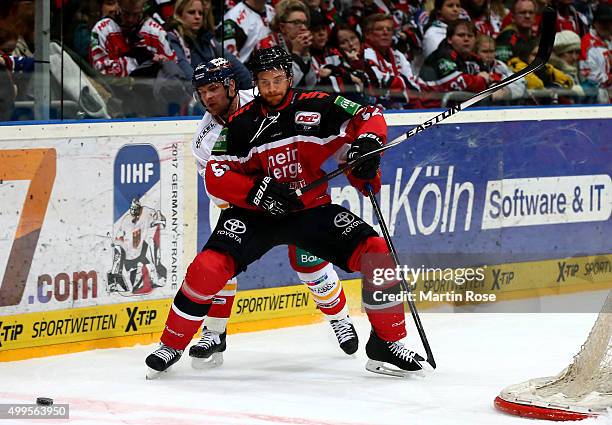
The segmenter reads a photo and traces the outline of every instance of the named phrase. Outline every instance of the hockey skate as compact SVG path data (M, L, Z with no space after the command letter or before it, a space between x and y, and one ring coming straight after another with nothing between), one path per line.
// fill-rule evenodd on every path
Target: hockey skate
M335 334L341 349L347 354L350 355L354 354L358 348L358 336L351 320L347 315L346 317L338 320L331 320L330 324Z
M192 367L195 369L207 369L220 366L223 364L223 353L226 349L226 332L220 333L210 330L203 326L202 336L198 342L189 348L189 355L192 359Z
M385 341L380 338L372 331L369 339L366 345L366 353L369 359L366 364L366 370L376 373L390 376L405 377L412 375L423 375L423 368L420 362L424 361L424 358L418 354L409 350L400 341L392 342ZM398 368L393 368L386 365L388 363Z
M177 362L183 353L183 350L174 349L161 343L160 346L151 354L146 358L145 363L147 364L148 368L146 379L155 379L159 377L162 372L167 372L171 366Z

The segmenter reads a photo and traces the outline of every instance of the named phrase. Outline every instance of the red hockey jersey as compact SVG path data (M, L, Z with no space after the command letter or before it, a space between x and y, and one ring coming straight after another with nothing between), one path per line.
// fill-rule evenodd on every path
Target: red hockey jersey
M254 209L245 199L258 177L269 176L296 189L301 188L325 174L321 165L332 155L342 163L350 144L362 133L374 133L386 141L386 125L381 109L371 106L364 107L341 96L322 92L291 89L282 106L275 111L269 111L259 98L241 108L230 118L227 126L221 134L214 148L205 172L206 185L210 194L238 207ZM323 184L303 195L301 199L307 209L331 202L331 198L327 193L327 184Z

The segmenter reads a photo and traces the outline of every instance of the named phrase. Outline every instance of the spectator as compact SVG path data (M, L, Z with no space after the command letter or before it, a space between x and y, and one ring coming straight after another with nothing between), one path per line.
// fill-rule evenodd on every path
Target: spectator
M460 16L461 7L460 0L435 0L435 5L429 17L429 20L424 29L423 44L423 57L427 57L433 53L438 47L441 42L446 38L448 23L457 20Z
M492 1L480 0L463 0L461 4L468 13L472 21L475 25L479 33L493 38L497 37L501 29L501 25L503 18L507 15L508 11L501 0Z
M571 77L548 63L538 71L525 76L528 90L550 88L561 88L570 89L573 85L573 81ZM512 58L508 63L515 73L523 69L535 59L537 53L539 40L534 39L529 42L521 46L518 56Z
M214 22L212 22L212 6L210 0L177 0L174 6L174 14L165 26L168 31L168 40L177 57L178 64L182 71L184 80L190 82L195 68L199 64L208 62L217 57L225 57L231 62L240 89L249 89L252 85L251 76L246 67L234 56L226 50L222 50L220 45L213 36Z
M344 79L344 84L347 89L344 96L361 104L370 104L374 102L367 93L371 92L369 79L365 71L365 62L363 56L363 51L360 38L354 28L346 24L342 23L335 26L334 30L331 35L331 43L340 51L341 57L341 66L350 72L350 83Z
M176 61L176 55L167 41L167 34L160 24L151 18L144 17L144 6L145 0L119 0L119 13L116 18L110 17L103 18L93 27L90 51L90 59L94 68L104 74L119 77L124 77L130 75L141 65L156 64L166 61Z
M463 19L459 19L448 24L446 38L434 52L426 58L420 73L420 77L424 83L430 90L441 93L455 91L479 92L485 89L492 79L480 59L473 53L476 40L476 28L472 22ZM440 105L439 101L432 100L431 108Z
M14 50L17 40L17 34L9 26L5 25L0 28L0 121L10 121L13 114L14 106L14 102L17 92L17 88L13 80L11 65L13 61L9 54Z
M367 17L364 22L365 43L364 48L365 71L371 83L372 95L386 108L401 108L405 104L410 102L409 90L419 91L420 87L414 75L410 64L403 54L392 48L393 20L390 15L380 14L375 14Z
M93 27L101 18L106 17L116 18L119 10L118 0L90 0L81 3L75 13L74 18L74 28L72 36L72 47L77 54L85 60L89 60L89 47L91 39L91 32Z
M313 64L317 73L317 86L326 91L340 93L344 96L353 100L358 97L361 98L364 90L363 80L354 75L350 65L344 58L341 52L333 45L329 41L329 37L327 29L327 22L322 15L311 11L311 30L313 34L313 43L311 47L311 53L313 57Z
M202 0L203 12L203 21L202 28L210 33L214 34L216 27L214 15L212 0Z
M333 68L339 66L341 61L341 57L340 53L336 48L329 45L329 39L328 22L322 14L313 9L310 9L310 29L312 36L311 54L313 58L313 63L317 76L317 82L319 86L323 85L328 87L332 83L326 82L332 74Z
M609 90L612 86L612 6L608 4L600 3L594 14L593 23L593 28L582 38L581 45L581 55L580 70L583 80L592 87L605 89Z
M556 31L559 32L565 30L573 31L581 37L588 33L589 23L585 15L577 11L574 5L574 0L553 0L552 2L557 11Z
M398 9L394 9L392 15L395 24L394 47L405 55L408 60L412 62L415 58L419 56L422 50L422 35L419 30L411 12ZM399 9L400 4L396 5Z
M536 35L531 28L534 26L536 14L536 5L535 0L516 0L512 9L512 23L503 29L496 41L496 57L506 63L513 57L517 56L518 52L527 44L532 42Z
M483 71L489 72L489 84L498 83L512 74L512 72L506 64L495 57L495 42L493 38L483 34L479 34L476 39L475 52L483 64ZM523 98L526 94L526 83L524 79L519 80L493 93L491 97L493 101L508 100L515 100Z
M174 12L174 6L175 0L155 0L155 6L158 14L164 21L168 21L173 16Z
M3 67L3 77L5 89L10 86L14 88L12 98L16 99L18 93L20 99L27 98L30 85L30 80L34 70L35 61L33 57L15 55L17 45L19 41L19 36L17 31L11 25L3 25L0 29L0 63ZM10 81L9 85L4 74L6 72ZM12 103L9 96L9 103Z
M12 24L19 34L16 46L12 53L16 57L34 57L35 43L35 18L34 1L21 1L16 4L14 15L11 19Z
M260 40L265 39L270 33L270 23L274 19L275 12L273 7L266 4L266 0L245 0L232 8L225 14L224 19L221 36L224 42L224 47L238 58L242 63L247 64L253 51L259 47Z
M262 41L262 45L279 45L290 53L293 61L293 86L311 89L315 86L317 78L315 69L310 52L310 46L312 45L313 35L309 29L310 19L309 10L305 4L299 0L281 0L277 5L277 13L274 18L272 24L272 28L274 31L266 40Z
M332 1L323 2L322 0L305 0L304 2L310 10L311 17L315 13L321 14L329 34L333 29L335 25L335 19L337 16L337 11Z
M581 42L580 38L575 32L568 30L564 30L556 34L554 45L553 52L549 61L550 64L572 78L573 84L572 88L579 96L584 96L584 90L582 89L578 67L578 63L581 51Z

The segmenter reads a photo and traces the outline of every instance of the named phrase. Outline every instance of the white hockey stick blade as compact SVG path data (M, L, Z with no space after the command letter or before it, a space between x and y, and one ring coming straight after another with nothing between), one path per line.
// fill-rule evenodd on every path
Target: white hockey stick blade
M213 353L209 358L200 358L192 357L192 363L191 361L192 368L200 370L213 369L211 368L219 367L223 364L224 360L222 352Z
M424 377L425 375L424 370L410 371L404 370L387 366L385 362L369 359L368 360L365 367L368 371L379 374L389 376L404 378L415 376Z

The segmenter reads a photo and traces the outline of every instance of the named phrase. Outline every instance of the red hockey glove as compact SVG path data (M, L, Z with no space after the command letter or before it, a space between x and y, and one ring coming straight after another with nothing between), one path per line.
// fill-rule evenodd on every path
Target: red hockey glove
M296 195L294 190L290 189L288 185L281 183L270 177L263 177L256 181L253 187L249 192L246 199L248 203L261 209L271 215L277 217L281 217L286 215L291 211L304 208L304 204Z
M356 177L350 173L347 174L347 177L351 185L359 190L363 195L368 196L368 193L365 187L365 185L369 183L372 187L375 194L379 192L381 187L381 173L379 169L375 178L368 180L360 179Z

